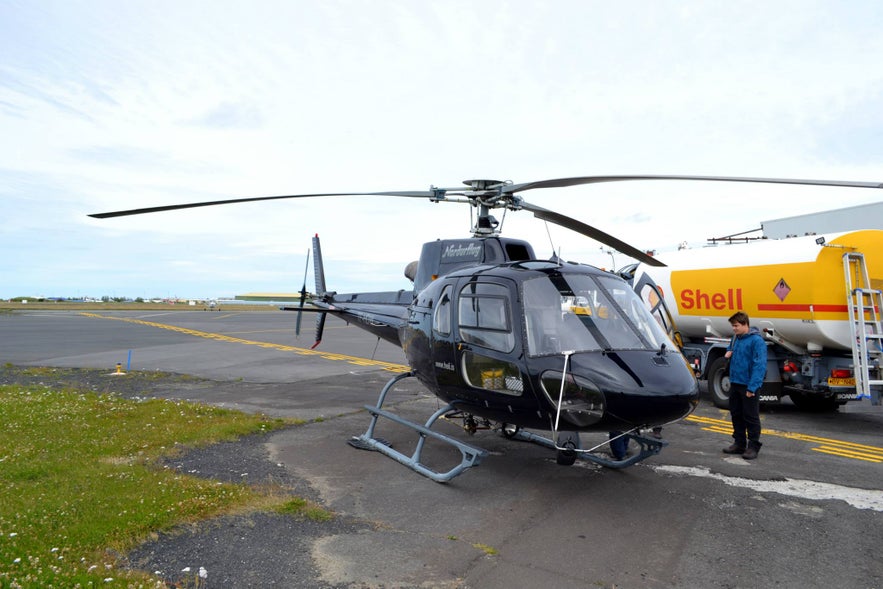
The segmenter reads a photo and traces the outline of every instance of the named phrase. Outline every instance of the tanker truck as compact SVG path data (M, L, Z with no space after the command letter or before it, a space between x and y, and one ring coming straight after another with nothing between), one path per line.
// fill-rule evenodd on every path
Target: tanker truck
M841 404L868 397L874 405L880 405L883 332L879 314L883 308L883 230L865 230L781 239L761 239L743 243L712 246L657 255L666 267L637 264L620 271L652 310L666 310L655 315L674 336L700 380L705 380L711 400L719 407L728 408L729 385L724 354L733 334L729 319L736 311L745 311L767 341L768 363L765 381L759 394L762 404L777 403L786 395L800 408L816 410L836 409Z

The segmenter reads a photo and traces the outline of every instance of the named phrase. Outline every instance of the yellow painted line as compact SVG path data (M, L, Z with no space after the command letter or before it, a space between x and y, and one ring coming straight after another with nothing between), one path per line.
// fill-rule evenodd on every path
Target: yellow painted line
M231 332L232 334L239 335L258 333L265 333L282 332L291 333L293 330L286 328L282 328L280 329L275 329L255 330L243 331Z
M763 435L796 440L818 445L811 450L817 452L876 463L883 462L883 447L879 447L826 438L793 432L763 429ZM690 414L685 420L703 425L702 430L729 435L733 434L730 420L718 419Z
M722 427L716 426L710 427L704 427L702 431L709 431L717 433L730 434L732 433L732 428L728 429Z
M84 316L102 319L108 319L143 325L156 328L163 329L197 337L232 343L251 345L307 356L317 356L326 360L341 361L360 366L375 366L391 372L404 372L409 370L408 366L399 364L315 350L265 342L261 342L234 337L226 335L195 330L159 323L130 318L108 316L92 313L82 312Z
M850 450L855 451L862 451L877 454L883 457L883 448L854 443L808 435L791 432L778 432L771 430L771 434L790 439L794 439L823 445L828 444Z
M879 463L883 462L883 456L877 456L870 454L866 454L857 452L853 452L838 448L834 448L827 446L820 446L822 447L812 448L813 451L849 458L866 461L868 462Z
M691 421L707 424L717 425L721 425L726 426L731 424L730 420L717 419L700 416L693 414L686 418L686 420Z

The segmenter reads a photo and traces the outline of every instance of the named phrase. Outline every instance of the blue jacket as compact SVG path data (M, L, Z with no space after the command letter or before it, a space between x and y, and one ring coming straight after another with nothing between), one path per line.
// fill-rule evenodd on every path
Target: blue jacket
M730 381L739 384L745 384L749 391L756 392L761 388L766 373L767 357L767 347L757 327L750 327L749 333L734 337L728 347L733 353L730 359Z

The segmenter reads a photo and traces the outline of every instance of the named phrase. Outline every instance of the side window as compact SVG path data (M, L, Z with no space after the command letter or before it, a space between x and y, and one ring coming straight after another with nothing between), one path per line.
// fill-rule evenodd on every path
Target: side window
M641 288L640 296L649 311L654 318L664 330L669 331L668 321L665 315L665 310L662 305L662 301L657 292L650 284L644 284Z
M500 393L517 396L523 394L523 384L521 374L517 366L509 362L490 358L468 351L463 356L463 373L467 382L473 387L485 389Z
M450 294L451 290L450 286L446 286L442 292L435 310L433 322L433 326L436 332L442 335L449 335L451 332L451 301Z
M509 290L504 286L498 284L473 282L465 286L460 292L458 309L460 337L466 342L501 351L508 352L514 349L515 342L509 305Z
M642 300L647 308L662 328L675 344L683 351L684 346L684 342L680 333L676 328L673 318L665 304L661 292L657 286L646 283L641 286L640 295Z

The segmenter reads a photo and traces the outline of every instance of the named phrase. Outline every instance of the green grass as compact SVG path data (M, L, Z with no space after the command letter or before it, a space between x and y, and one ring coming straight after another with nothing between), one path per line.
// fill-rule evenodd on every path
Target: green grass
M222 514L264 509L303 513L322 508L298 503L269 485L255 487L195 478L161 467L160 458L194 447L281 427L285 422L209 406L161 399L131 400L112 395L53 390L45 387L0 386L0 587L163 587L157 578L122 569L117 558L158 531Z
M471 546L483 552L489 556L493 556L498 555L498 550L488 545L480 543L475 543Z
M334 517L333 513L303 498L294 498L283 503L274 509L277 513L284 514L319 522L330 521Z

